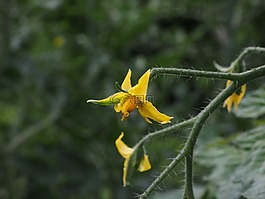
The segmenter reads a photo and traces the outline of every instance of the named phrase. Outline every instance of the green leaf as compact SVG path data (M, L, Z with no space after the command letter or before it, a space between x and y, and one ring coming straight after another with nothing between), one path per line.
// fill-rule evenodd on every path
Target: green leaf
M239 105L239 107L235 114L238 116L236 117L247 118L257 118L265 114L265 87L263 84L263 86L256 90L252 92L251 92L243 98L242 102Z
M220 139L208 145L199 151L197 155L197 162L205 166L212 167L212 171L208 177L208 181L216 187L216 198L250 198L261 199L265 198L265 129L265 125L237 135L238 136L233 135L233 137Z

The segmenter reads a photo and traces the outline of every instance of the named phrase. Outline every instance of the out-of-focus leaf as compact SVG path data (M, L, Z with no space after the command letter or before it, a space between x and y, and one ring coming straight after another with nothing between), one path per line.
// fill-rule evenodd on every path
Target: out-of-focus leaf
M211 173L208 177L209 181L216 186L216 197L221 199L226 198L238 198L242 197L249 198L261 199L265 198L265 127L264 125L238 135L232 138L220 139L208 145L199 151L197 161L204 166L211 166L213 169Z
M236 114L238 117L245 118L257 118L265 114L265 87L263 84L263 86L256 90L250 93L249 95L245 96L239 106L239 108L236 112Z
M183 190L169 190L171 191L162 192L155 194L154 195L154 196L150 198L152 199L171 199L182 198L183 192ZM195 185L194 188L194 192L195 198L201 198L203 194L203 187L201 186Z
M168 191L163 193L164 192L162 192L155 194L153 198L152 196L152 199L162 199L160 198L166 199L170 199L181 198L182 194L182 191L180 190L172 190Z

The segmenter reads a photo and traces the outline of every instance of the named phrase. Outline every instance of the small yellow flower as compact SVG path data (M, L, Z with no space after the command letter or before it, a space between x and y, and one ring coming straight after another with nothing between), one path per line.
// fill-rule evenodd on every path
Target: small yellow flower
M153 105L153 104L146 99L146 95L149 81L150 73L150 69L138 80L138 84L133 87L131 85L131 70L129 69L127 74L121 86L121 91L114 94L104 99L100 100L88 100L86 101L101 105L106 105L115 104L114 108L116 112L121 112L122 117L121 120L124 120L128 118L130 113L137 108L142 117L148 122L151 123L150 119L162 124L169 123L173 117L171 117L159 112Z
M52 42L54 47L57 48L63 47L62 46L65 42L64 38L63 37L59 35L60 36L56 36L53 40Z
M226 99L223 105L223 107L227 107L228 112L231 112L233 102L236 109L238 109L238 106L242 99L245 94L246 90L246 84L244 84L240 89L239 91L235 92ZM226 88L227 87L233 82L230 80L228 80L226 84Z
M126 180L127 178L127 173L129 161L134 151L134 148L131 148L126 145L121 139L122 139L124 135L123 131L121 134L115 142L117 149L121 156L125 159L124 163L123 172L123 186L125 187L127 184ZM141 160L138 169L138 171L143 172L148 170L151 169L151 165L148 158L148 155L144 154L144 155ZM135 164L135 163L136 162L132 163Z

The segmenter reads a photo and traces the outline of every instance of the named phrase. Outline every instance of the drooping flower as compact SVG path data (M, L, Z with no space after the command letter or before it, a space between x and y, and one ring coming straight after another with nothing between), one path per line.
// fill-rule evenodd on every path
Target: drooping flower
M124 163L123 172L123 186L125 187L127 184L127 174L129 162L132 155L135 149L133 148L128 147L122 140L124 133L122 132L121 134L115 142L116 147L121 156L125 159ZM142 157L138 167L138 171L143 172L148 170L151 169L151 165L149 161L148 155L144 153ZM133 165L137 164L135 163L137 162L133 162Z
M150 69L138 80L138 84L132 87L131 84L131 70L129 69L127 74L121 86L121 91L114 94L104 99L100 100L87 100L87 102L91 102L95 104L106 105L115 104L114 108L116 112L121 112L121 120L124 120L128 118L130 113L137 108L142 117L148 122L152 124L151 119L161 124L170 123L173 117L171 117L159 112L153 105L153 104L146 99L146 95L148 87L149 80L150 74Z
M238 106L242 99L245 94L246 90L246 84L243 85L243 86L239 88L239 90L235 92L227 98L224 102L223 107L227 107L228 112L231 112L232 108L232 104L234 104L235 108L238 109ZM227 80L226 87L228 87L232 82L231 80Z

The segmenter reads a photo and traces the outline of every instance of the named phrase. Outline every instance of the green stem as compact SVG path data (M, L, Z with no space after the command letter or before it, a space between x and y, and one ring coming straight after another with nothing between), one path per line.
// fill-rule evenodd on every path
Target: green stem
M152 79L157 76L166 75L173 75L186 76L190 77L191 76L201 77L210 78L222 79L231 80L238 80L239 77L238 74L234 73L217 72L209 71L203 71L190 69L172 68L152 68L150 76L150 79Z
M148 197L150 194L162 181L173 169L181 160L192 152L198 136L203 125L206 120L211 114L214 110L218 108L218 106L222 103L234 92L245 83L261 76L254 68L247 78L243 81L238 82L234 82L228 87L223 90L217 97L213 99L209 105L201 112L196 117L191 133L188 138L183 148L180 152L166 168L153 182L140 197L140 199L144 199ZM255 75L251 74L253 73L257 74ZM188 194L192 195L192 192ZM262 70L265 70L265 66L264 69Z
M214 98L206 108L201 112L197 116L190 120L190 124L194 122L194 124L190 134L184 146L180 152L165 169L153 182L145 191L139 198L144 199L148 197L151 193L163 180L184 157L185 159L185 171L186 171L185 175L186 179L185 184L185 189L183 197L190 199L194 199L192 184L193 179L192 172L192 159L193 151L196 141L204 123L214 110L216 110L219 106L222 103L234 92L244 84L245 84L249 81L256 79L260 77L265 76L265 65L244 72L238 73L229 74L231 73L211 72L200 71L194 70L185 69L167 68L153 68L151 71L151 79L156 75L161 75L159 74L168 75L195 76L214 78L234 80L230 86L226 88ZM251 52L265 52L265 48L258 48L250 47L246 48L232 64L231 66L236 67L240 64L247 54ZM166 134L173 129L167 128L153 133L148 135L141 140L138 144L141 145L145 143L146 141L158 136ZM180 128L184 124L188 121L175 125L176 129Z
M243 52L233 61L230 67L233 68L234 68L234 66L236 67L244 60L246 56L252 53L265 53L265 48L259 47L248 47L246 48L245 48Z
M242 73L239 73L241 77L240 78L241 81L245 81L245 82L253 80L259 78L263 76L265 76L265 65L261 65L263 66L259 66L258 68L254 68L250 70L246 71Z
M196 117L195 117L188 120L184 121L180 123L175 124L166 128L153 132L146 135L139 141L135 147L138 147L155 138L167 135L167 134L177 132L180 130L193 124L196 119Z
M218 72L214 72L195 70L188 69L170 68L152 68L151 72L150 79L154 78L156 76L163 75L170 75L189 76L202 77L219 79L223 79L237 81L242 79L243 78L247 77L247 78L251 75L253 76L258 74L259 76L260 77L265 75L265 65L262 65L262 66L240 73L232 73Z
M223 79L237 81L235 80L240 80L242 76L245 72L240 74L238 73L215 72L211 71L203 71L190 69L172 68L152 68L151 72L150 79L152 79L156 76L163 75L171 75L188 76L192 76L210 78ZM245 58L248 55L252 53L265 53L265 48L259 47L248 47L244 49L244 51L230 64L232 65L228 68L235 68L239 67L241 63Z
M193 149L185 158L185 187L184 192L183 199L194 199L193 186Z
M230 86L223 90L206 108L197 116L193 127L191 133L188 138L183 148L180 152L165 169L153 182L145 191L141 196L140 194L140 199L144 199L148 197L153 190L157 187L168 174L168 173L172 171L175 166L185 157L192 152L194 146L200 131L202 127L202 125L209 116L212 111L214 110L228 97L240 86L238 84L238 86L233 82Z

